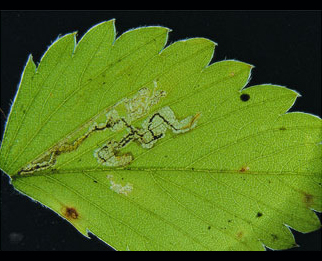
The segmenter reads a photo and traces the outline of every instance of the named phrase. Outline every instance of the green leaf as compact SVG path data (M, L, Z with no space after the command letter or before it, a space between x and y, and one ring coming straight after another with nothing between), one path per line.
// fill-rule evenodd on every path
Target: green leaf
M285 249L297 246L289 227L302 232L314 231L322 226L313 210L322 212L321 182L321 154L322 122L317 116L298 112L287 113L300 94L284 87L268 84L245 88L250 78L252 65L231 59L210 64L216 44L208 39L194 38L176 42L165 48L169 29L164 27L143 27L131 30L115 39L114 19L97 25L90 29L76 45L76 33L68 34L56 40L45 53L37 67L30 56L23 73L19 89L10 112L0 150L0 168L11 177L12 183L17 190L48 207L67 220L86 237L88 230L117 250L265 250L264 246L274 249Z

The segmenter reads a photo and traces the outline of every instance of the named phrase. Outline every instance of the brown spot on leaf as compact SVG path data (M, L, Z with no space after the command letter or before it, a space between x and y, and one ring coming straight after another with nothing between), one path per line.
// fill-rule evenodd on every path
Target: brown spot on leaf
M245 172L249 170L250 168L248 166L244 166L238 171L241 172Z
M243 238L244 234L244 232L243 231L239 231L236 235L237 239L240 240Z
M305 207L309 208L313 205L314 197L313 195L309 194L304 192L303 195L303 203L307 206Z
M62 213L66 219L71 220L77 220L79 218L79 214L77 210L75 209L77 208L65 206L63 209Z
M273 241L274 241L278 240L278 236L275 234L271 234Z

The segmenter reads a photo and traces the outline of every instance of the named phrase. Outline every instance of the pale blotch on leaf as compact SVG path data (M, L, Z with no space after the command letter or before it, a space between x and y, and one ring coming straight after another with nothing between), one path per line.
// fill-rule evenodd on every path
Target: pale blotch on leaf
M123 186L122 184L114 182L113 175L107 175L107 179L109 180L110 184L110 189L115 192L119 194L124 194L122 195L128 196L128 194L132 192L133 188L133 185L129 183L125 183L127 184Z

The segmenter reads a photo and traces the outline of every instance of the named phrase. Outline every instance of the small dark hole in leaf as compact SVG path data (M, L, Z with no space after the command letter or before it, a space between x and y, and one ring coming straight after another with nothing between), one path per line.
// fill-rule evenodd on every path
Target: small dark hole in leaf
M241 100L245 102L249 100L250 99L250 95L248 94L242 94L240 97Z
M258 218L262 217L264 215L260 212L258 212L256 216Z

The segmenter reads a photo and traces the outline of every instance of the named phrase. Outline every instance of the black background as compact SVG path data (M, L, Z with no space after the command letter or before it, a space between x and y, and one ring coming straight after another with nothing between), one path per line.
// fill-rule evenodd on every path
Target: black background
M132 28L148 25L160 25L165 26L173 30L170 34L168 44L181 39L196 37L205 37L218 43L213 61L217 61L225 59L237 59L255 65L250 84L272 83L286 86L297 91L302 95L290 111L302 111L321 116L321 11L316 11L1 11L1 108L7 116L19 82L21 74L29 54L33 54L34 60L37 64L47 48L58 36L78 30L78 40L91 27L100 22L116 18L116 28L118 35ZM111 249L94 236L90 235L91 239L85 238L68 223L49 210L16 192L9 183L9 178L2 172L1 177L1 250L109 250ZM296 241L301 247L292 251L311 250L321 250L321 230L305 235L294 231ZM5 116L1 114L1 138L4 128Z

